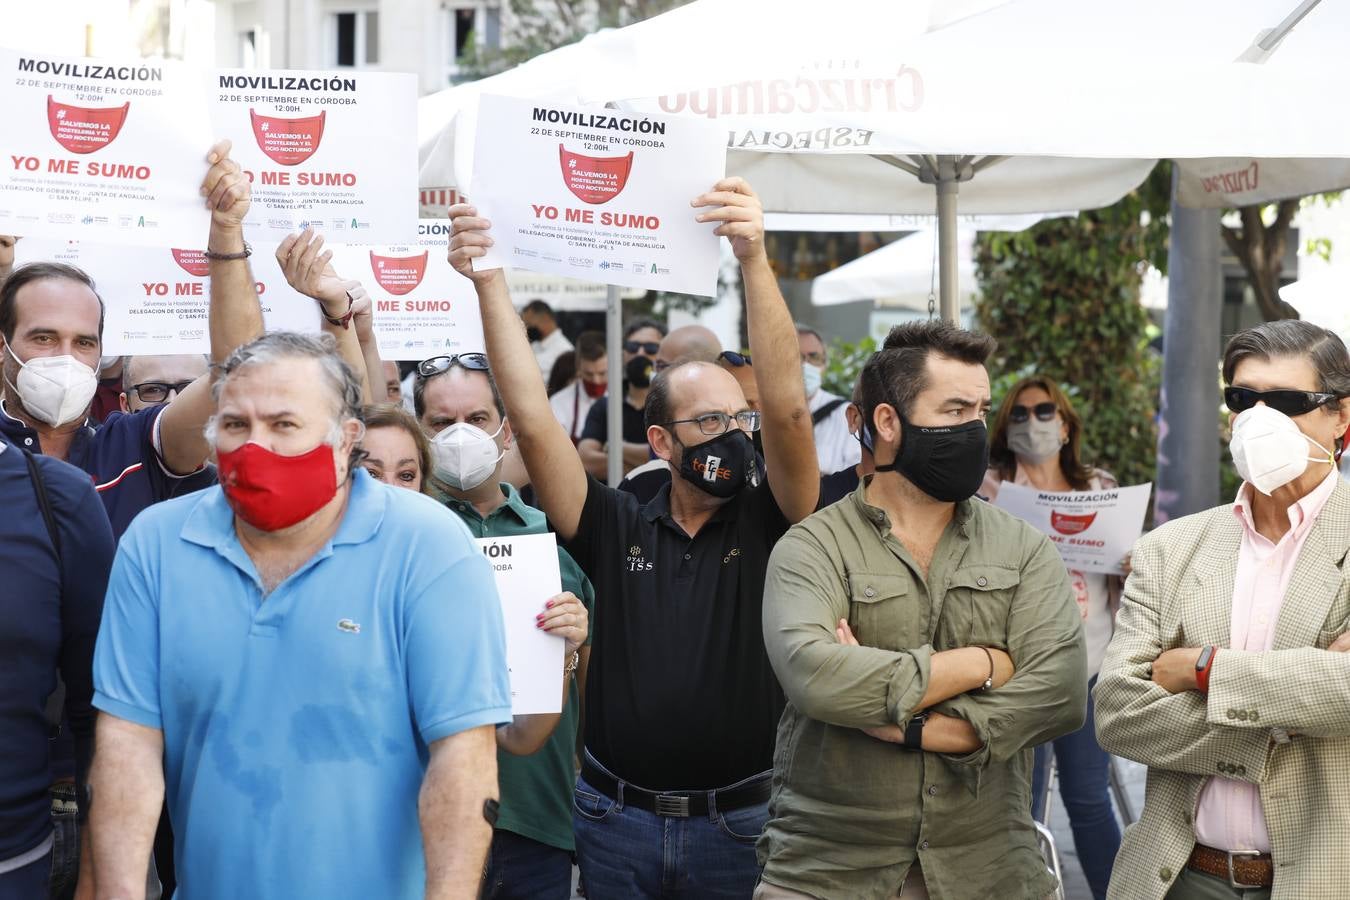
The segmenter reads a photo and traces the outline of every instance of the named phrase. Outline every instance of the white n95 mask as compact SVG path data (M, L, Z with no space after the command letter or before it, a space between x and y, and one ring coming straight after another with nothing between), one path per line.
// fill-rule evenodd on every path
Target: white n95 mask
M1257 405L1243 412L1234 420L1230 449L1236 471L1264 495L1269 495L1303 475L1310 461L1335 465L1333 454L1302 432L1291 418L1267 405ZM1308 457L1307 446L1310 442L1326 455L1321 457Z
M57 427L84 417L98 387L97 373L91 368L70 355L35 357L26 362L20 361L6 342L6 350L21 367L17 377L17 384L10 384L27 411L36 418L50 426Z
M505 425L505 420L492 435L469 423L457 422L439 432L431 441L434 474L456 490L472 490L490 478L505 453L498 450L495 439Z

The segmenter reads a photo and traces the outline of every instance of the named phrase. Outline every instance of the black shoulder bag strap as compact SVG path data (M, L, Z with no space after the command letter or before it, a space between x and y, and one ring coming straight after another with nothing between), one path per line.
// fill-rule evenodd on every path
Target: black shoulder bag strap
M843 398L835 398L818 409L812 415L812 421L813 427L819 424L827 418L830 414L848 401Z
M33 454L21 448L17 448L23 453L34 489L40 512L51 541L58 562L58 571L62 570L62 553L60 539L55 517L45 483L40 471L40 467ZM45 706L45 716L51 731L50 737L55 738L60 730L65 699L65 686L58 676L57 688L47 699Z

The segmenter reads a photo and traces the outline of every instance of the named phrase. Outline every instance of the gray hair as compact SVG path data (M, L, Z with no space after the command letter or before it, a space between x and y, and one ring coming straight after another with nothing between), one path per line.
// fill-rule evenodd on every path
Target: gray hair
M271 363L286 359L311 359L319 363L322 381L331 394L334 416L330 440L336 441L343 422L350 418L360 419L362 388L357 375L338 354L336 340L330 335L277 331L268 333L234 350L223 363L214 367L216 378L212 386L212 396L217 406L225 384L236 374L252 366ZM215 445L216 418L213 414L207 425L206 438Z
M1278 357L1305 357L1317 373L1319 383L1318 390L1342 398L1350 396L1350 354L1340 337L1333 332L1302 320L1286 319L1263 323L1235 334L1225 348L1222 367L1223 383L1231 385L1238 365L1247 357L1268 360Z

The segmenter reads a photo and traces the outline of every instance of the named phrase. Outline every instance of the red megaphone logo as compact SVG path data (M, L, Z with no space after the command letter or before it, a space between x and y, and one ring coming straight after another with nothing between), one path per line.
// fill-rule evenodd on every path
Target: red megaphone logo
M1084 532L1092 525L1098 513L1093 513L1082 515L1071 515L1051 510L1051 525L1054 530L1064 535L1075 535Z
M47 111L50 131L54 139L69 152L80 154L92 153L111 143L118 135L125 121L130 105L129 101L120 107L102 108L90 108L56 102L50 94L47 99Z
M194 250L172 249L171 253L176 263L188 274L199 277L206 277L209 272L209 263L203 251Z
M597 158L570 152L560 142L559 150L562 173L565 184L576 197L588 204L602 204L616 197L624 188L630 173L634 155L631 151L622 157Z
M370 254L371 269L376 280L388 293L401 296L409 293L419 285L424 276L428 257L428 250L414 257L391 257L378 255L372 250Z
M277 163L289 166L303 162L315 153L319 147L324 130L326 110L315 116L292 119L263 116L250 109L250 118L256 141L264 154Z

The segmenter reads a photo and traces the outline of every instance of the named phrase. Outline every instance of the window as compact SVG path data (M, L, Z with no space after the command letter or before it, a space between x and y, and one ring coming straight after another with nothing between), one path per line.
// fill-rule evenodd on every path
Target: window
M257 53L257 38L255 30L250 29L239 33L238 48L239 64L241 68L249 69L256 68L258 64Z
M499 4L481 0L449 0L447 7L448 24L446 31L447 83L457 83L461 78L460 61L473 50L498 49L501 45L501 9Z
M333 51L330 55L334 66L359 68L377 64L379 60L378 48L379 42L378 11L353 11L333 13L331 31Z

